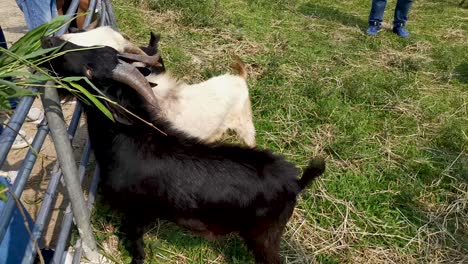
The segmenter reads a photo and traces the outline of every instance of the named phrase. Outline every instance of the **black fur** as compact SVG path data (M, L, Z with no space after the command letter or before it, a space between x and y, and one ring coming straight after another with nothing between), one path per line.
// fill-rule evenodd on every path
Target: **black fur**
M65 76L82 75L82 67L89 67L93 73L93 81L100 90L129 110L134 112L164 131L165 135L142 123L135 120L132 126L112 122L93 106L85 105L89 134L96 158L101 170L101 186L104 199L110 203L112 207L123 214L122 228L130 244L130 250L133 257L132 263L142 263L145 256L143 244L143 235L147 227L159 218L167 219L196 233L209 237L214 237L231 233L238 233L254 253L257 263L280 263L279 250L281 236L286 224L292 213L296 202L296 197L311 180L323 173L326 164L321 160L312 161L301 179L297 179L298 173L297 168L280 156L268 151L223 144L203 144L181 132L172 128L170 123L160 117L151 117L144 109L146 100L124 85L113 81L109 77L109 68L115 66L115 59L111 55L113 50L106 48L66 54L51 64ZM73 47L66 44L63 49Z

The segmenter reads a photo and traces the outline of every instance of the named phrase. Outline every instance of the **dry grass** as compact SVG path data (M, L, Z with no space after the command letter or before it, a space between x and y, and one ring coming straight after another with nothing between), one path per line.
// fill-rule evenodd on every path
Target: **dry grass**
M184 8L193 4L190 0L178 9L151 10L146 1L139 1L136 5L116 0L116 7L122 30L140 43L145 43L149 29L162 33L161 50L170 70L186 80L194 82L229 70L232 54L238 54L248 65L249 79L259 145L272 149L302 167L313 156L327 157L328 168L327 174L303 194L287 227L282 246L282 255L287 263L466 263L468 259L468 218L466 173L468 132L461 124L468 122L466 85L453 72L454 68L468 59L465 47L467 29L462 25L466 12L457 10L455 16L441 15L438 21L445 27L431 26L432 17L440 12L440 3L431 1L422 3L414 12L414 23L410 27L415 36L409 40L400 40L389 32L390 24L384 23L385 30L376 38L364 37L361 28L349 24L343 18L355 18L368 12L368 3L349 3L318 1L312 5L314 15L305 15L295 10L310 1L294 1L281 8L277 2L226 0L218 2L222 8L207 25L186 23L187 19L196 19ZM251 260L235 239L228 239L218 244L199 240L165 224L159 225L145 237L151 261L155 263L245 263ZM225 140L235 142L231 135ZM228 248L229 254L218 248Z

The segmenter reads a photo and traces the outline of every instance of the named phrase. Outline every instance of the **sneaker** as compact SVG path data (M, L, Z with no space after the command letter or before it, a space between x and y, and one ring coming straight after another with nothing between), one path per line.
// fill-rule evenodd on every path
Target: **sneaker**
M370 25L367 30L367 32L366 30L367 35L373 36L377 36L379 29L380 31L381 26L379 25Z
M394 33L403 38L409 37L410 35L410 33L402 26L396 26L398 27L394 27L393 30Z
M16 178L18 174L18 171L1 171L0 169L0 176L6 178L9 184L13 185Z
M32 143L33 139L26 135L26 133L24 130L20 130L12 145L11 149L21 149L30 146Z
M35 124L39 124L44 118L44 113L41 109L34 107L32 107L29 111L26 118L27 121L32 123Z
M76 104L76 98L63 98L60 102L62 105L69 104L71 105Z

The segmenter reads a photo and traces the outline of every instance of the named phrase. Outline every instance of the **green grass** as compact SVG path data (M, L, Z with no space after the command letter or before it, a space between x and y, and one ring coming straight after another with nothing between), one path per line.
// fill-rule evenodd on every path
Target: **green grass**
M148 41L150 29L162 34L160 49L168 70L191 83L228 71L234 54L239 55L248 66L250 90L259 147L273 149L302 168L312 156L327 156L328 166L326 174L302 195L284 236L281 253L286 263L399 263L440 262L452 263L468 261L468 45L468 10L458 8L458 0L436 1L416 1L410 13L408 28L412 35L410 39L402 39L391 33L391 22L395 1L389 1L383 30L377 38L363 35L371 1L305 0L281 1L263 0L159 1L155 0L137 1L115 0L114 4L120 29L133 40L143 45ZM253 260L241 241L233 236L214 242L190 235L169 223L161 222L145 236L147 263L249 263ZM96 213L95 228L103 232L102 241L118 231L106 232L102 227L105 213ZM118 248L120 261L129 262L129 257L121 242Z

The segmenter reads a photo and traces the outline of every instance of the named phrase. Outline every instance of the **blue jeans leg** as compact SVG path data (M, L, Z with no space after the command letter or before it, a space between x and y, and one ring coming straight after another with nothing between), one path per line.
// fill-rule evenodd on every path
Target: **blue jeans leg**
M3 49L7 49L6 37L5 39L5 37L2 29L0 25L0 47L5 48ZM0 51L0 55L2 54Z
M412 2L412 0L398 0L397 3L395 10L394 19L393 24L394 22L394 27L403 26L405 25L408 19L408 15Z
M40 26L43 24L52 20L52 18L56 17L58 14L55 0L16 0L17 4L23 13L29 30L31 30Z
M372 5L369 17L369 24L372 25L379 25L382 23L384 12L387 2L387 0L373 0L372 3Z
M5 37L2 29L0 25L0 47L7 49L7 45ZM8 101L11 107L11 109L16 109L17 103L18 103L18 99L16 98L9 98ZM5 78L5 80L10 80L10 78ZM0 57L2 54L2 52L0 52Z

